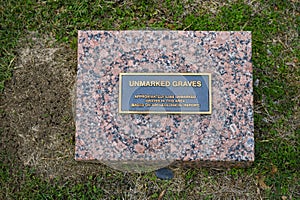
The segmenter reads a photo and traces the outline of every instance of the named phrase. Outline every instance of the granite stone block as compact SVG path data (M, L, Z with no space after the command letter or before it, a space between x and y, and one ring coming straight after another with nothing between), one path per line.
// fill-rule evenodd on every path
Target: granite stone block
M75 160L82 161L100 162L120 170L137 171L137 172L154 170L172 164L185 164L199 166L249 166L254 160L254 138L252 68L251 57L251 32L177 31L78 31L78 68L76 86L76 131ZM197 114L120 114L118 110L119 106L119 73L211 73L212 81L212 113L207 115Z

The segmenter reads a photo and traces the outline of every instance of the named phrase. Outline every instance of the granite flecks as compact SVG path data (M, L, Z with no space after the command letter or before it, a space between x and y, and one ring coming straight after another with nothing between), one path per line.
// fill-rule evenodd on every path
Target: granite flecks
M251 46L251 32L246 32L150 31L78 31L78 64L77 87L76 116L76 135L75 160L98 161L119 169L142 171L154 170L174 161L189 161L203 165L207 163L229 165L249 165L254 159L253 90L252 81ZM118 114L119 75L122 72L185 72L196 73L207 72L212 73L212 101L213 111L211 115L156 115Z

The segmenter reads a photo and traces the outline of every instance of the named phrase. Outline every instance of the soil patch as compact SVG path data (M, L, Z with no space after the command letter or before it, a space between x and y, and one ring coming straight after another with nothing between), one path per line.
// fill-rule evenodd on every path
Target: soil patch
M15 154L20 162L25 166L29 166L35 168L37 172L49 178L58 177L62 177L66 178L91 173L91 171L97 171L98 165L91 165L84 163L75 162L74 157L74 132L75 128L73 119L72 106L72 89L75 82L77 61L76 60L76 51L61 45L59 46L55 45L54 39L48 36L40 36L36 33L30 33L28 38L21 42L20 48L18 51L19 56L16 60L14 72L12 79L6 86L3 96L1 97L2 105L5 105L2 116L2 121L4 130L2 137L2 147L8 151Z

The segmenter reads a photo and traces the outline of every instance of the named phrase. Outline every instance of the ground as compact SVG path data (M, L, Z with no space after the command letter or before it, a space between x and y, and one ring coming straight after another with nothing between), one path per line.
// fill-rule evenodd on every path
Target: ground
M299 3L295 1L284 3L280 1L225 1L221 3L217 1L206 2L192 1L142 1L138 3L134 1L125 1L97 2L90 5L80 1L69 4L62 1L48 1L20 3L10 1L0 4L1 20L5 21L1 26L1 74L2 87L0 112L1 122L1 166L0 199L265 199L300 199L299 148L300 106L299 35ZM193 168L173 167L175 175L174 179L167 181L157 179L153 173L137 174L116 171L100 164L74 162L74 123L72 103L77 64L76 39L76 29L143 29L147 27L164 29L185 30L252 30L253 40L253 49L255 113L256 162L249 169Z

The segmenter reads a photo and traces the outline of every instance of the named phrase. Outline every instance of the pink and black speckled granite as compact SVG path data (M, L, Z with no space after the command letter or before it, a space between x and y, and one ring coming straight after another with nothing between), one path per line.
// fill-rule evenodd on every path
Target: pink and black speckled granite
M251 49L251 32L160 31L78 31L78 63L76 113L76 136L75 159L79 161L92 161L104 163L120 170L137 171L146 171L158 169L172 163L184 163L192 165L246 166L254 162L254 136ZM205 72L212 73L212 106L213 110L211 115L164 115L118 114L119 74L122 72L161 72L170 73L178 72L201 73Z

